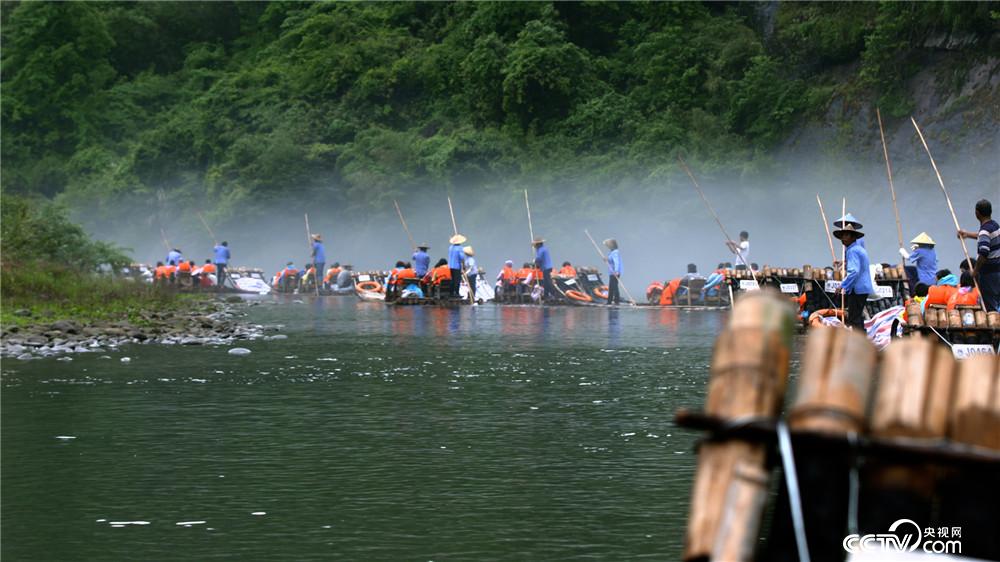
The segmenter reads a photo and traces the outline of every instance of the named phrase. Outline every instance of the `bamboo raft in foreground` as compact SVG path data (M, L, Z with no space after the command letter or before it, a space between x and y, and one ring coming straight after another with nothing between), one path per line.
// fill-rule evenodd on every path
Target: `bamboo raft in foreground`
M793 311L786 301L769 291L738 299L731 323L716 341L704 413L679 410L674 420L680 426L710 431L698 449L698 469L694 479L684 553L684 560L763 561L794 561L807 551L812 560L844 560L847 541L853 535L884 533L899 519L910 519L923 528L961 528L960 554L985 559L1000 559L1000 534L995 533L1000 514L1000 364L993 354L958 360L938 340L920 336L893 341L880 355L862 334L823 326L809 331L796 391L782 417L792 344ZM780 475L777 497L768 493L770 474ZM780 435L788 425L790 447L782 447Z

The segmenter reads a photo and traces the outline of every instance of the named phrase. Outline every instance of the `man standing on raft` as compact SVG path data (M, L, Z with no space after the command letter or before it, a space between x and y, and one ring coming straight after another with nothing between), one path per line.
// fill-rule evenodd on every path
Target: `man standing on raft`
M977 258L973 266L973 276L977 279L983 301L988 311L995 311L1000 310L1000 225L992 219L992 206L989 200L983 199L976 203L975 210L976 219L980 221L980 228L978 232L958 230L958 237L977 240Z
M620 304L619 286L621 271L621 260L616 239L607 239L602 242L610 251L607 258L609 278L607 303L616 305Z
M872 282L869 272L870 268L869 259L866 249L858 242L865 234L848 223L833 232L833 236L841 240L846 249L846 275L841 284L840 290L845 294L847 311L845 323L849 326L864 330L864 311L868 296L873 292Z
M545 300L554 298L556 292L552 282L552 272L553 266L551 257L548 248L544 245L545 240L541 238L536 238L533 242L536 251L535 260L535 266L542 272L544 293Z
M749 257L749 235L747 231L742 231L739 236L740 242L729 240L726 243L728 248L736 255L735 261L735 269L740 270L745 270L750 266Z

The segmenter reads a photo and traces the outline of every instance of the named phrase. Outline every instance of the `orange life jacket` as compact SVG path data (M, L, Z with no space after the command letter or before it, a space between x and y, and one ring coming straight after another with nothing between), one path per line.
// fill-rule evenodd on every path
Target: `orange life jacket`
M927 298L925 302L925 306L934 304L943 305L947 305L952 295L958 292L957 287L946 285L936 285L929 287Z
M557 275L566 277L573 278L577 277L577 273L574 267L570 266L563 266L559 271Z
M333 280L340 274L341 268L337 267L338 268L330 268L326 274L324 278L324 283L329 283Z
M431 279L434 285L440 285L444 281L451 281L451 271L447 264L435 268L431 271L432 277Z
M417 279L417 277L414 268L404 268L406 269L399 270L394 281L394 284L402 286L408 281L412 281Z
M217 269L215 265L210 263L202 266L202 270L201 273L206 274L212 274L217 273Z
M511 266L504 266L501 272L501 277L502 281L506 284L511 284L515 283L517 278L517 274Z
M298 270L291 267L287 267L279 273L279 277L286 277L293 276L291 277L297 276Z
M158 266L155 270L155 278L157 279L168 278L170 274L167 269L168 266Z
M951 310L958 306L977 306L979 301L979 291L974 287L967 292L957 291L949 298L946 309Z
M674 296L681 283L682 278L675 278L668 283L661 294L659 304L662 305L672 305Z
M177 270L177 266L169 265L165 265L164 268L165 275L168 277L175 274Z
M192 269L191 264L188 262L184 262L182 261L177 267L178 272L185 272L190 273Z

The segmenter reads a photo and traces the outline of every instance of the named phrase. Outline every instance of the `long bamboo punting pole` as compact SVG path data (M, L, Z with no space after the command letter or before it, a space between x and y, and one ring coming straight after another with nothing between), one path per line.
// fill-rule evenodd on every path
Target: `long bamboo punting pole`
M585 233L590 240L598 254L600 255L603 261L607 262L607 259L602 251L587 229L584 229ZM619 284L624 291L632 306L637 306L635 299L632 296L625 285L620 282L619 279Z
M167 238L164 230L161 226L160 230L161 236L161 240L169 253L172 249L172 247Z
M726 239L727 243L734 242L722 224L721 221L704 194L693 174L682 157L678 154L678 159L682 167L692 182L706 207L712 215ZM758 283L755 273L750 264L744 264L751 275L755 283Z
M884 131L879 109L880 108L876 107L876 112L887 172L888 182L890 187L893 206L896 221L898 238L900 248L904 247L903 235L902 234L900 216L896 200L896 194L894 188L892 169L887 149L887 145L885 140Z
M533 228L530 207L527 190L525 188L524 192L525 202L527 212L527 216L529 229L529 237L530 235L532 246L535 239L533 232Z
M957 231L961 231L961 228L951 200L946 188L939 170L919 127L915 120L911 115L911 121L929 158L937 178L938 182L945 197ZM964 239L960 238L960 243L968 264L972 262L964 241ZM978 280L973 276L974 286L981 296L982 294L979 287ZM985 302L980 298L980 304L984 311L987 311Z
M842 253L841 268L842 272L841 277L841 285L846 277L846 247L848 246L842 244ZM845 327L847 326L846 293L841 286L841 308L844 312ZM846 214L846 196L842 200L842 221ZM841 228L843 228L843 224Z
M319 280L321 273L316 271L316 265L315 256L313 253L312 258L312 262L314 274L314 283L316 296L319 296ZM308 213L304 213L305 220L305 224L307 235L307 245L312 253L312 236L308 218Z
M214 244L218 245L218 239L208 224L205 220L199 211L197 214L200 220L212 238Z
M823 205L818 193L816 197L819 207L824 227L824 231L828 240L829 250L830 248L832 262L830 263L836 262L836 257L830 229L830 224L827 219Z
M405 232L408 238L413 249L416 250L415 242L409 230L397 201L393 200L394 204L396 210Z
M447 198L449 209L450 214L453 225L453 231L456 236L458 233L457 224L454 213L452 203L449 195ZM469 287L469 299L470 303L474 303L473 292L473 288L465 271L463 267L462 272L462 276L466 283Z

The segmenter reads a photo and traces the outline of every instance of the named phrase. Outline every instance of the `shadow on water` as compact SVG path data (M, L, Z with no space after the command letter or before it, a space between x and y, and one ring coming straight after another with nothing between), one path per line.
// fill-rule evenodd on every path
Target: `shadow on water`
M702 404L712 343L726 313L641 309L498 307L490 305L457 308L389 307L342 298L267 297L249 311L250 321L280 328L289 339L247 342L249 357L228 356L224 347L131 346L120 351L77 355L71 361L4 362L2 378L2 556L12 559L202 559L243 557L249 559L490 560L675 559L680 555L693 460L694 435L678 432L670 420L677 407Z

